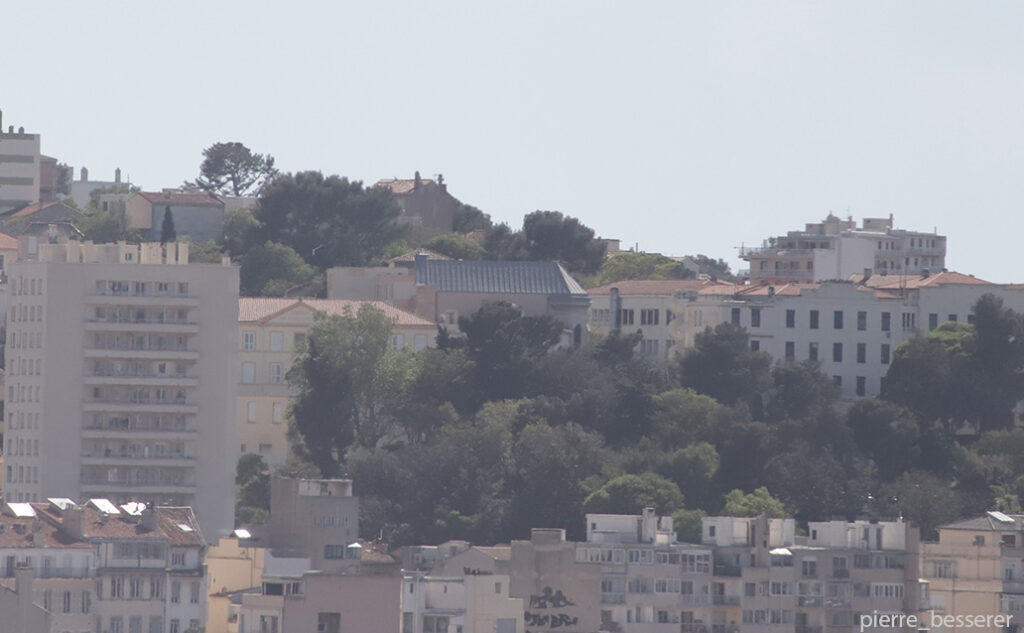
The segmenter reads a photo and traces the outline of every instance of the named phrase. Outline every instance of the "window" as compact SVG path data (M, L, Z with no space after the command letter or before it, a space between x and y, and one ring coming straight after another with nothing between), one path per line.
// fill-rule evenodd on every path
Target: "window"
M273 450L272 444L264 443L258 444L258 453L263 456L268 456L272 454L272 448Z
M448 633L449 627L449 616L429 615L423 615L423 633Z
M91 609L91 593L88 591L83 591L81 594L81 611L84 615L90 613Z
M887 332L891 330L891 312L882 312L881 317L881 330Z
M984 535L975 535L974 538L974 545L979 546L984 546L985 544L985 539Z
M251 423L256 422L257 418L257 402L247 402L247 421Z
M751 340L750 343L750 349L753 351L759 351L760 349L760 341L758 340Z
M904 592L904 587L902 583L872 583L872 596L878 598L895 598L899 599L903 598Z
M795 328L795 315L796 311L792 309L787 309L786 311L785 324L786 328Z
M174 604L180 603L181 586L179 581L171 581L171 589L170 602Z
M731 323L735 325L740 325L740 308L731 308Z
M345 556L345 545L324 545L324 559L343 559Z
M795 342L791 341L785 341L785 360L790 361L795 360Z
M843 311L837 309L834 313L834 329L843 329Z
M819 310L811 310L809 314L809 325L810 329L819 329Z
M751 327L761 327L761 308L751 308L751 312L750 319Z
M867 329L867 311L858 311L857 316L857 328L859 331L863 331Z
M129 586L129 599L137 599L142 598L143 592L143 581L142 577L136 576L130 577Z
M190 602L193 604L198 604L200 596L200 582L191 582L190 587Z
M404 344L404 336L401 334L393 334L391 338L391 345L392 349L397 350L401 349Z
M72 607L72 595L71 591L66 590L62 592L62 613L71 613Z
M956 314L949 314L947 320L950 322L957 322L958 318Z
M282 367L281 363L270 363L270 382L274 384L278 384L282 382Z
M858 343L856 350L856 362L862 364L866 363L866 343Z
M124 598L124 576L111 576L110 583L111 588L110 593L110 597L114 599Z
M816 560L806 558L801 561L801 568L802 576L808 578L813 578L817 576L816 564Z
M843 358L843 344L839 342L833 343L833 362L842 362Z
M641 325L659 325L659 310L655 309L641 309Z
M935 330L938 326L938 313L929 313L929 330Z
M243 351L253 351L255 348L255 333L251 331L247 331L243 333Z
M185 552L172 552L171 561L172 567L184 567L186 561Z
M293 345L296 349L300 348L305 345L306 337L305 333L294 333L294 340Z
M839 387L843 386L842 385L842 377L839 375L833 375L832 377L834 386Z
M163 629L162 623L163 624L161 616L150 616L149 623L148 633L162 633Z
M283 420L283 403L275 402L273 405L273 419L272 417L274 423L281 423Z
M283 332L271 332L270 341L270 351L274 352L278 352L283 351Z
M881 344L881 364L889 364L890 362L891 349L890 344Z
M157 575L150 578L149 587L150 588L149 595L150 599L163 599L163 579Z
M866 396L866 377L862 376L856 376L856 396Z
M818 342L809 342L808 355L809 360L816 361L819 359L818 352Z
M634 325L634 310L630 309L623 309L620 311L621 319L621 325Z
M255 379L255 367L254 363L247 362L243 363L242 370L242 382L246 384L250 384L254 383Z
M109 633L124 633L123 616L112 616L110 619Z

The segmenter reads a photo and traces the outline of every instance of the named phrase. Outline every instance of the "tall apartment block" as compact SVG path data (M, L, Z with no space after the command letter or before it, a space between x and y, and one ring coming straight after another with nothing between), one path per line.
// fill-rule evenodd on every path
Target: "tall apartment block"
M823 222L806 224L803 231L790 231L786 235L770 238L760 247L746 247L741 249L740 256L750 262L750 278L752 282L808 282L846 279L852 274L863 273L867 270L880 274L918 275L925 271L937 272L945 268L946 237L939 234L896 229L892 214L887 218L865 218L859 228L852 218L844 220L830 213Z
M40 196L40 134L25 133L23 127L15 131L14 126L9 126L6 132L0 129L0 213L39 201Z
M237 374L238 269L224 264L188 264L188 244L147 244L37 243L33 237L23 237L18 261L9 268L11 299L8 316L4 496L6 501L35 502L51 497L108 498L118 504L135 501L168 506L193 506L206 536L213 540L233 529L233 475L238 452L234 429Z

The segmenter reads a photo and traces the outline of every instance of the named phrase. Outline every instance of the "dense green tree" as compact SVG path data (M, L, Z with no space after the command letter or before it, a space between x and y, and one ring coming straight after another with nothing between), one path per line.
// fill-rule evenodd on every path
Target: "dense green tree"
M590 513L619 514L640 514L644 508L653 507L658 515L670 515L683 507L683 495L675 483L650 471L639 475L627 474L614 477L588 496L584 502L584 511Z
M603 242L595 239L594 231L575 218L566 216L556 211L536 211L525 216L523 223L523 231L531 258L542 261L562 261L569 270L575 272L595 272L600 266L605 256L605 246Z
M527 538L532 527L549 527L566 529L570 539L581 540L583 536L583 502L588 493L582 482L599 474L607 458L600 435L583 429L573 423L552 427L543 422L528 424L519 434L512 450L513 466L505 482L513 494L508 519L510 538Z
M218 264L222 262L222 259L225 254L217 243L211 240L204 242L192 242L189 246L189 263L214 263Z
M462 204L456 211L453 221L453 232L463 234L478 230L489 231L493 226L490 216L473 206L466 204Z
M918 524L922 539L934 539L937 535L937 527L943 524L954 520L960 516L961 501L949 482L929 473L916 470L906 472L885 488L880 496L885 516L900 516Z
M235 514L237 524L244 524L264 523L269 519L270 503L270 476L269 469L262 456L255 454L243 454L237 462L235 483L237 488L236 509Z
M744 329L730 323L721 323L713 329L709 327L695 337L694 346L678 359L678 374L681 385L710 396L728 406L744 401L757 417L760 411L763 394L768 390L771 380L771 358L767 353L750 350L748 335Z
M303 260L300 255L288 246L271 242L252 247L241 259L240 282L240 295L245 296L283 296L291 288L311 281L317 272Z
M521 397L527 395L527 388L533 368L561 338L562 324L549 316L524 316L518 308L506 302L487 303L469 317L459 317L459 328L465 335L467 357L475 364L474 379L475 392L485 401Z
M736 281L736 277L732 273L728 264L722 259L715 259L702 254L698 254L689 258L697 265L700 273L708 275L713 279L725 281Z
M699 394L691 389L682 389L676 388L653 396L652 425L653 436L668 447L677 447L711 439L715 420L722 415L724 407L712 397Z
M176 241L177 237L173 216L170 206L166 206L161 226L160 243L165 244Z
M436 252L458 260L475 260L482 259L485 253L483 247L477 242L465 236L456 234L445 234L434 237L425 247Z
M849 479L846 469L828 450L823 450L821 445L801 441L786 447L785 451L772 458L766 466L766 480L779 499L792 511L792 515L799 521L831 520L833 517L851 515L850 508L861 504L856 492L846 490ZM858 506L851 513L856 516Z
M310 460L319 467L324 476L336 476L347 448L357 441L364 446L375 446L379 425L375 423L376 413L368 410L376 405L377 394L371 393L380 386L381 374L388 366L385 357L394 351L390 349L391 321L384 313L365 303L355 314L350 313L343 316L318 314L307 335L306 344L286 374L287 380L296 393L291 405L290 414L302 448Z
M660 472L678 485L685 496L690 507L702 508L706 510L711 509L717 499L716 478L720 465L720 457L714 446L706 442L700 442L677 450L671 454L667 464Z
M623 280L638 279L684 279L691 276L681 262L659 254L637 253L618 253L606 259L601 266L598 281L601 285Z
M677 533L677 538L680 542L700 544L702 541L702 519L706 516L706 512L702 510L694 510L680 509L672 514L674 528Z
M202 190L229 196L249 196L258 191L265 181L273 177L276 173L273 156L254 153L241 142L218 142L203 151L204 159L200 167L200 177L195 181L187 184Z
M772 496L767 488L763 486L756 489L751 493L745 494L741 489L734 489L725 495L725 505L722 513L727 516L746 517L765 515L772 517L782 517L786 515L784 504Z
M386 247L401 238L405 231L397 222L401 209L388 190L378 187L363 188L362 183L338 176L323 176L319 171L278 175L262 188L254 215L259 224L255 230L256 242L275 241L291 247L309 263L322 270L334 266L363 266L378 260Z
M115 201L106 210L102 210L97 207L90 207L87 211L77 227L83 234L84 239L99 243L111 243L121 241L137 243L141 241L141 234L130 227L124 201Z
M909 409L879 399L861 399L854 403L847 413L847 423L851 429L857 445L879 465L879 473L884 481L889 481L906 471L919 465L922 459L919 423Z
M904 342L894 351L892 363L883 382L881 395L885 399L908 407L930 420L944 419L957 416L963 413L962 403L957 400L962 390L951 391L950 386L956 378L963 374L973 352L975 335L973 326L960 323L944 323L935 330L923 336L917 336Z
M822 373L817 363L810 361L799 363L786 362L776 364L771 371L772 386L765 410L767 420L776 423L786 419L804 419L818 416L831 409L839 398L840 390L829 377Z
M56 193L65 196L69 196L70 192L71 184L73 180L73 170L71 166L64 163L58 163L56 167L55 180L55 189Z
M222 243L226 251L234 258L239 258L245 255L257 242L257 236L260 223L255 217L251 209L244 208L234 210L228 213L225 218Z

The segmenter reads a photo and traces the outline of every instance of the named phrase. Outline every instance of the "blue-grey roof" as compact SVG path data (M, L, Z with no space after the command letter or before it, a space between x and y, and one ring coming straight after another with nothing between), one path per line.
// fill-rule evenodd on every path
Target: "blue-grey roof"
M416 263L416 284L436 285L438 292L464 292L518 294L576 295L586 296L586 291L568 273L562 266L554 262L490 261L465 261L428 259L420 258Z

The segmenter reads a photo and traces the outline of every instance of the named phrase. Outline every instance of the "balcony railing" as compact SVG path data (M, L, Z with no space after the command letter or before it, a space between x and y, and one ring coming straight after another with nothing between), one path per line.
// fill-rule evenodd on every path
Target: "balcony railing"
M191 460L196 457L184 454L185 453L158 454L154 452L136 452L124 451L104 450L102 451L84 451L81 457L88 458L104 458L115 459L138 460Z
M822 633L822 625L803 625L797 624L795 627L795 633Z
M739 577L742 575L742 568L738 566L721 564L715 564L714 569L714 576Z
M163 432L191 432L197 430L183 422L165 422L161 423L149 422L138 422L122 419L113 419L105 422L95 423L91 422L82 427L83 429L93 431L117 431L122 432L129 431L140 431L144 432L148 431Z
M818 608L822 607L824 603L824 600L822 596L798 596L797 602L797 606L801 607Z
M34 578L44 578L48 579L53 578L80 579L95 577L96 572L95 568L68 567L61 566L43 566L43 568L34 568ZM0 570L0 578L14 578L16 569L9 567Z
M740 597L735 595L712 595L712 602L714 605L727 606L736 606L740 604Z
M626 598L624 593L602 593L601 598L602 604L610 604L612 605L625 604Z
M833 579L845 579L849 578L849 569L833 569L832 574Z

